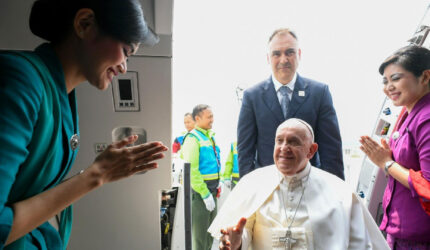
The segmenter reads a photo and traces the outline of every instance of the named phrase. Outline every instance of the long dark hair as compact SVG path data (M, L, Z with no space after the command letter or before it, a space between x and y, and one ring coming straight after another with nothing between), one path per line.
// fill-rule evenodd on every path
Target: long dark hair
M32 33L44 39L53 43L57 43L65 39L72 28L73 20L78 10L84 8L88 8L93 10L98 27L102 33L127 44L138 43L142 43L148 46L155 45L158 41L158 37L147 25L143 13L142 8L138 0L36 0L32 7L29 22Z

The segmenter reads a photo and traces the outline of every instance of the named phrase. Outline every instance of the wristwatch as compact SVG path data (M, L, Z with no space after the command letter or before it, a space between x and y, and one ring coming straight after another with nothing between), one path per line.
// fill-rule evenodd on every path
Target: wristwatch
M388 174L388 169L396 162L394 161L390 160L392 161L387 161L384 166L384 171L387 176Z

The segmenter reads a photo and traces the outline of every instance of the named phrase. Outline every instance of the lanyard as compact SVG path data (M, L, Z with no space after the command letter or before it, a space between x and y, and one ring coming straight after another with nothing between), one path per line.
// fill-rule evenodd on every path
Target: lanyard
M214 155L215 154L218 167L219 169L221 165L220 162L218 154L216 150L215 143L215 141L213 137L210 138L212 143L212 147L214 151Z

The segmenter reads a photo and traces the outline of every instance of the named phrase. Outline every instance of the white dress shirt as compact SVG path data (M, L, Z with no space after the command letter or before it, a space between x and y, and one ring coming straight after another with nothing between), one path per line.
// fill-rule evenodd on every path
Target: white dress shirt
M276 91L279 102L281 104L282 95L279 90L285 84L280 83L272 74L272 80L274 84L275 91ZM295 85L295 84L297 77L297 73L295 73L291 81L284 86L288 87L291 91L289 91L288 96L289 100L291 100Z

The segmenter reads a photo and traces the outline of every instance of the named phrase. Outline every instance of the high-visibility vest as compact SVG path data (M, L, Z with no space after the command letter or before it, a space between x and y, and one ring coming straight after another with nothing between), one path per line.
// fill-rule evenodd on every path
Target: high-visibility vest
M200 148L199 155L199 171L202 177L205 181L210 180L214 180L219 179L220 159L220 151L219 147L215 143L215 141L213 137L210 139L207 137L200 131L194 129L189 133L194 136L195 136L199 143Z
M239 177L238 160L237 143L238 142L233 142L231 146L231 150L233 154L233 163L232 180L235 184L236 183L239 181Z

